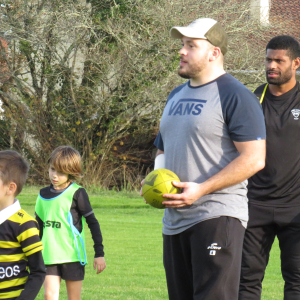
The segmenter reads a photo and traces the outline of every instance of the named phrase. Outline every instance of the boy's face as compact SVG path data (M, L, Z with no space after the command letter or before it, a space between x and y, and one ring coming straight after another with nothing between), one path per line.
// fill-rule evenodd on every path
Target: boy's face
M53 185L54 189L59 190L66 188L69 184L69 178L68 174L63 173L58 171L51 165L50 164L49 173L49 177Z

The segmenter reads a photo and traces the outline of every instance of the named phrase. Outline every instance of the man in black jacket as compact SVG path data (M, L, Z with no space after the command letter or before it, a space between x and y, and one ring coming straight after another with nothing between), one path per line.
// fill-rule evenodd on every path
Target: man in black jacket
M296 71L300 64L300 45L295 39L289 36L277 36L270 40L266 47L266 78L268 83L260 86L254 91L262 104L266 124L267 142L266 163L265 168L249 179L248 191L249 207L249 221L244 240L239 300L254 300L261 299L262 282L269 257L271 247L276 236L278 237L281 253L281 263L282 275L285 282L284 293L284 300L300 300L300 150L300 95L299 84L296 80Z

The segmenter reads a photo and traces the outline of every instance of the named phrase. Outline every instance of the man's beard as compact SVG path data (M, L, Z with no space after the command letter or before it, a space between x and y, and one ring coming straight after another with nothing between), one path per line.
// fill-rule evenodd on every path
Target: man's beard
M189 72L185 72L179 68L178 71L178 75L183 78L186 79L190 79L191 77Z
M279 76L276 78L269 78L268 76L268 72L270 71L266 71L266 78L268 83L270 84L277 85L279 86L284 84L288 82L293 76L292 69L289 69L283 73L279 72L278 73Z
M182 78L189 79L197 77L206 67L207 66L207 62L203 61L198 61L198 63L197 64L189 65L187 66L189 67L188 70L186 70L179 68L178 71L178 75L182 77Z

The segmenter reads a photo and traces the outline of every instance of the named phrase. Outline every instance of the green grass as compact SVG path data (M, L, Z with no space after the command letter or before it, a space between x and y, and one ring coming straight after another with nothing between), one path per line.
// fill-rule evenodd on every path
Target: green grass
M283 294L284 282L282 278L280 266L280 251L278 243L278 240L276 239L271 250L269 263L267 267L265 277L263 282L262 295L262 300L273 300L283 299Z
M108 191L88 192L94 212L100 224L104 240L105 256L107 267L103 273L97 275L92 267L93 257L93 243L87 226L86 230L86 240L88 259L89 263L86 267L86 273L82 291L82 300L89 300L97 299L106 300L112 299L127 300L133 299L148 300L168 299L162 257L162 222L163 210L156 209L144 204L143 200L135 193ZM278 245L277 240L272 250L269 264L263 285L263 291L262 300L277 299L283 299L283 285L280 270L280 265ZM26 187L18 197L24 210L33 216L35 202L39 189L35 187ZM67 299L65 286L63 281L59 299ZM36 299L43 300L43 288Z

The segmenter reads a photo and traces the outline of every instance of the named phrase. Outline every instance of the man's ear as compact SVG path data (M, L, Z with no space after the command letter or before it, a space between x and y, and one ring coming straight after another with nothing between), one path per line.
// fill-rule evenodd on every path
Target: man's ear
M293 60L293 69L296 70L300 67L300 57L297 57L297 58Z
M8 185L8 187L7 194L10 195L14 195L16 193L17 187L16 183L12 182L11 181Z
M221 53L221 51L219 47L213 47L210 52L209 60L212 61L213 61L220 57Z

